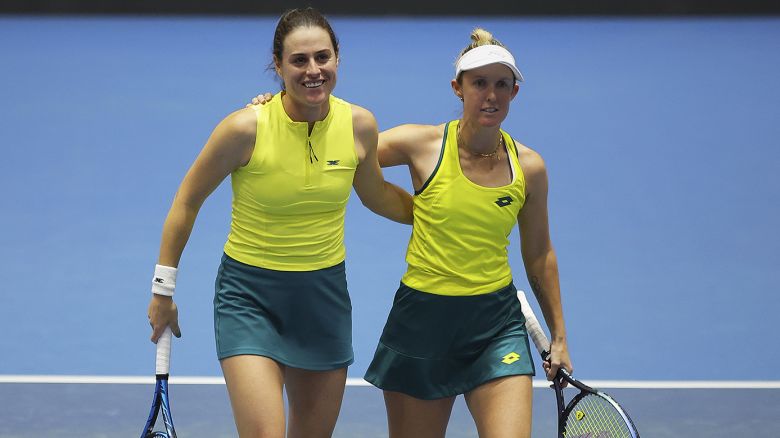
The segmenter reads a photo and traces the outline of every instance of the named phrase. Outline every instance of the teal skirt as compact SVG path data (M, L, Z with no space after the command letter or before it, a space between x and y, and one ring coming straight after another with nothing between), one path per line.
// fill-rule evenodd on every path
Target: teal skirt
M286 366L317 371L343 368L353 363L353 354L351 332L351 302L348 294L344 263L320 270L299 272L270 270L245 264L223 255L215 284L214 311L214 323L217 352L219 360L236 355L258 355L268 357Z
M493 379L514 375L534 375L535 371L520 304L516 297L516 289L512 283L496 292L474 296L443 296L419 291L408 287L402 283L396 294L392 308L372 361L365 375L367 381L384 390L400 392L416 398L429 400L463 394Z

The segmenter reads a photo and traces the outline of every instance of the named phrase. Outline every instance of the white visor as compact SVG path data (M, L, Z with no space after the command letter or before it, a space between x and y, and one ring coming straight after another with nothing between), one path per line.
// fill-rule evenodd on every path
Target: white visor
M518 68L516 67L514 58L510 52L503 47L496 45L482 45L470 50L460 57L456 63L456 77L457 79L461 72L470 70L491 64L497 63L502 64L510 68L514 75L516 81L520 82L524 81L523 77Z

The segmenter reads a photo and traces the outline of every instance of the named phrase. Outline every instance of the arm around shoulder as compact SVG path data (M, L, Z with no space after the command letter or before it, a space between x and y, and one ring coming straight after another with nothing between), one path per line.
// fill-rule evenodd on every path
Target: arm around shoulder
M401 188L385 181L377 157L377 125L373 114L363 108L353 105L353 126L356 152L359 159L353 182L355 190L362 203L372 211L394 221L408 224L412 224L412 214L413 200L410 194Z
M427 152L425 147L441 137L443 126L412 124L404 124L386 130L379 133L378 148L378 159L381 167L389 167L401 165L410 165L416 161L416 157Z

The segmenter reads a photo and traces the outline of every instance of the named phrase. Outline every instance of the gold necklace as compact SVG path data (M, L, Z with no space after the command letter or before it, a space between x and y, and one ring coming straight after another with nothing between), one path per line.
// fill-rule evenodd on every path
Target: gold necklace
M490 158L495 157L500 162L500 155L498 155L498 151L500 146L504 143L503 136L499 132L499 138L495 148L492 152L486 154L472 151L468 146L463 143L460 133L460 125L459 123L456 132L456 140L459 145L463 144L466 149L473 155L479 156L481 158Z

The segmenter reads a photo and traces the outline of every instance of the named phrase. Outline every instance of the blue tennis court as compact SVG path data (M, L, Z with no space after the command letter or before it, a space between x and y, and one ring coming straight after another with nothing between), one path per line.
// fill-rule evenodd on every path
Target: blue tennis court
M474 26L486 27L514 52L526 79L503 127L517 139L541 153L549 170L551 231L559 260L570 350L579 379L629 385L606 391L620 396L645 437L695 437L768 436L762 426L780 411L780 344L774 341L780 259L780 84L780 18L473 18L426 19L330 17L342 44L337 96L373 110L381 130L403 123L439 123L460 116L459 102L449 89L454 60ZM153 365L146 308L162 223L177 185L217 122L261 91L279 90L267 69L275 17L180 18L0 16L0 188L0 279L4 280L0 315L0 437L132 436L139 433L151 399L151 383L115 383L151 375ZM230 221L230 188L224 183L205 203L181 262L177 294L183 338L175 340L172 369L172 403L180 437L235 436L225 387L215 383L177 384L174 377L219 378L212 324L213 283ZM355 361L348 376L358 384L371 358L404 266L404 252L410 229L374 216L353 197L346 216L347 273L353 302ZM381 392L369 386L349 386L336 437L386 437ZM535 391L534 436L552 436L552 391L540 386ZM477 436L464 404L459 400L447 436ZM106 377L107 383L23 383L37 376L59 376ZM517 286L527 290L516 232L509 252ZM386 178L410 190L405 170L385 169Z
M147 413L151 395L151 386L139 384L3 384L0 399L6 410L0 420L0 436L11 438L49 437L53 438L134 436L139 434ZM780 410L779 387L772 389L615 389L607 390L629 410L642 436L664 438L703 436L717 438L766 436L766 423ZM171 402L178 434L183 437L236 437L225 386L216 384L172 384ZM348 386L334 438L387 437L382 394L372 386ZM552 389L538 388L534 392L533 437L555 437L554 399ZM446 437L461 438L477 437L476 429L461 398L456 403Z

